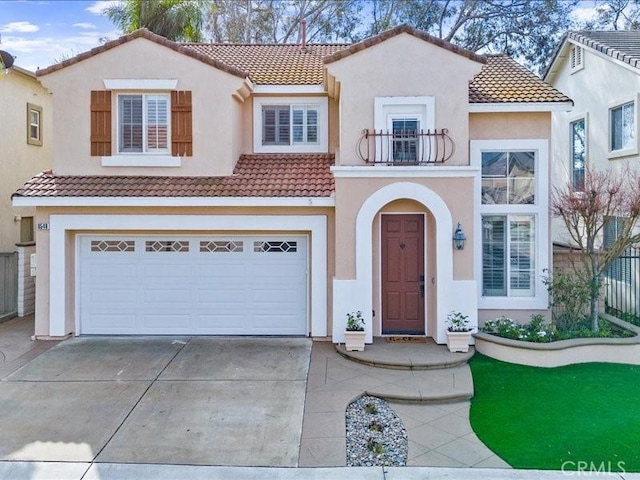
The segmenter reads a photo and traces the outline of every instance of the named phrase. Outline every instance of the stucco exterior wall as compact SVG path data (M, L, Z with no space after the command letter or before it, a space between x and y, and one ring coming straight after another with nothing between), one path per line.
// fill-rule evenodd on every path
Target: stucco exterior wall
M142 38L139 38L75 64L41 77L42 83L53 93L55 146L53 168L57 174L94 175L230 175L242 144L236 113L240 108L232 94L243 85L243 79L216 69L204 63ZM177 90L191 90L192 97L193 157L183 157L181 168L160 167L101 167L101 157L90 157L90 91L95 90L105 90L104 79L177 79ZM117 155L117 125L115 118L117 97L114 93L112 97L112 155Z
M403 33L338 61L327 65L327 70L340 84L340 153L336 163L340 165L358 165L363 163L356 154L356 147L362 135L362 129L374 129L374 97L395 96L435 96L435 129L447 128L455 144L455 153L447 165L467 165L469 129L468 112L468 83L480 70L482 65L450 51L441 48L407 34ZM407 57L398 52L411 52L411 68L407 68Z
M640 71L593 50L583 46L583 68L572 73L567 57L561 60L555 75L548 79L553 86L574 100L574 108L569 112L554 112L552 120L553 138L551 179L553 186L563 186L569 183L572 169L570 123L581 118L585 118L586 134L586 162L588 167L598 170L622 171L628 167L635 170L640 169L640 155L638 149L639 116ZM610 153L610 108L635 100L636 112L636 121L635 150L623 156ZM572 243L561 220L554 219L552 237L555 242Z
M0 189L0 252L15 252L15 244L20 242L20 222L15 220L15 216L34 217L35 209L31 207L12 207L11 202L11 195L28 180L41 171L51 168L53 139L52 130L52 103L50 95L34 76L14 68L0 78L0 126L2 151L0 155L1 166ZM27 102L42 107L41 126L42 146L27 144Z
M335 273L335 254L333 238L335 238L335 225L333 208L260 208L230 207L156 208L91 208L87 207L77 208L38 208L37 222L49 223L51 216L56 214L77 215L190 215L222 215L237 216L260 215L316 215L327 216L327 319L331 318L333 301L331 285L331 280ZM38 293L36 300L35 335L41 337L49 337L50 277L50 244L49 230L39 230L35 236L38 243L36 286ZM76 282L75 278L76 264L75 252L77 233L89 234L93 231L70 231L65 238L66 262L65 308L67 315L65 320L67 332L75 332L76 298ZM231 233L214 229L193 231L180 229L175 231L125 230L109 231L109 234L126 232L127 235L179 234L183 235L213 235ZM238 234L247 235L269 233L269 231L243 231ZM298 231L277 231L277 233L305 233ZM331 336L331 322L327 321L328 335ZM313 293L312 284L309 291L309 303ZM309 258L314 254L309 244Z
M347 279L355 277L356 232L355 226L357 214L365 200L382 187L401 181L407 181L428 187L441 197L451 212L454 223L459 221L463 225L468 247L454 255L453 275L455 280L470 280L474 278L474 258L472 245L474 244L474 178L409 178L405 179L391 178L336 178L336 278ZM437 245L428 245L428 249L433 248L437 249ZM379 233L379 229L374 234L374 239ZM432 231L437 230L437 225Z
M469 138L472 140L487 140L494 139L498 140L507 139L530 139L551 138L551 112L497 112L495 113L469 113Z

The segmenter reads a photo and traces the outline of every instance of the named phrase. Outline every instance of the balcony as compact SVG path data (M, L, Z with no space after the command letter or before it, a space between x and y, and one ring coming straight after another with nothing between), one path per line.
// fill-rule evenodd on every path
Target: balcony
M374 164L408 166L419 166L437 164L446 162L454 154L455 146L446 129L439 130L413 131L403 129L398 131L370 130L363 130L363 134L357 146L357 153L362 160L369 164Z

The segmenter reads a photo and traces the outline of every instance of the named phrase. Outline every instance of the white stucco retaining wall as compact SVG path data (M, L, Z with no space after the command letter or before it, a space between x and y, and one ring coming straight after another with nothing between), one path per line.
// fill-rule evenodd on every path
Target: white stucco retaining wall
M603 315L607 320L616 325L636 333L636 337L622 338L584 338L560 341L549 343L538 343L526 342L503 338L485 333L474 334L476 351L490 357L507 362L524 365L550 368L579 363L601 362L606 363L618 363L640 365L640 328L618 319L609 315Z

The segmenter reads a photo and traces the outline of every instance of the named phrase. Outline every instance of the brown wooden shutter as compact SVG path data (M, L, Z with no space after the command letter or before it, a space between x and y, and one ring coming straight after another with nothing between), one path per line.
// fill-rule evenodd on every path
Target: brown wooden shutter
M111 156L111 125L112 121L111 106L111 91L91 91L91 156Z
M171 91L171 127L172 156L193 156L192 141L192 99L191 91Z

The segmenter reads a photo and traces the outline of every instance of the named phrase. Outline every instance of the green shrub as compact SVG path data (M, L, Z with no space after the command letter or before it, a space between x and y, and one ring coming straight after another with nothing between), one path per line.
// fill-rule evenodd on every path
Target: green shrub
M588 317L589 313L591 290L589 281L576 274L571 274L560 272L555 272L552 277L550 274L543 280L549 292L553 323L562 331L571 331L576 330L583 319Z

